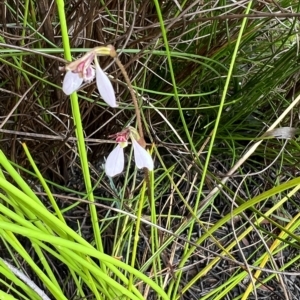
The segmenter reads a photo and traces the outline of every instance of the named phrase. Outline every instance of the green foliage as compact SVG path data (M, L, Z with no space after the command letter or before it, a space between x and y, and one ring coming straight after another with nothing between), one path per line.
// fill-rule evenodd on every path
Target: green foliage
M253 299L283 297L289 293L293 299L299 299L299 293L286 285L284 280L299 270L299 146L297 134L280 139L264 134L269 128L298 127L299 85L298 32L299 2L285 1L268 2L252 1L204 1L201 5L196 1L131 1L87 4L83 1L56 1L54 6L44 7L36 1L3 3L8 18L1 28L0 47L1 106L0 199L0 227L2 259L11 260L52 298L59 299L224 299ZM107 108L92 83L67 97L60 91L63 74L59 68L90 49L105 44L114 44L131 80L140 105L146 141L155 161L155 170L149 174L149 181L145 181L142 172L135 169L132 152L128 151L126 170L117 178L108 178L103 171L105 160L112 148L109 136L136 122L131 97L125 80L112 59L100 58L101 67L106 68L117 94L118 108ZM40 299L34 291L1 263L1 299Z

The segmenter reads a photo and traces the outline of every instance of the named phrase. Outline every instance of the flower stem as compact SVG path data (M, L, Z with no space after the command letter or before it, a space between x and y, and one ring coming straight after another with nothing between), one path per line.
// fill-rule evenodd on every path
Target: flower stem
M110 55L114 58L116 63L120 69L128 86L129 91L131 95L133 104L134 104L136 117L137 119L137 125L140 138L140 139L139 143L144 147L145 147L145 143L143 129L142 125L140 109L138 103L135 93L128 75L123 65L119 59L115 50L112 46L110 46L111 50Z
M123 75L128 87L129 91L131 95L133 104L134 104L136 117L137 119L137 125L140 138L139 143L139 144L145 148L146 144L145 139L144 141L144 136L142 123L140 110L136 96L130 80L128 75L123 65L119 59L116 52L114 47L110 45L106 47L108 47L111 49L110 54L111 57L115 58L116 63L120 69ZM150 200L152 196L151 192L151 185L149 172L147 168L144 168L144 178L146 182L148 196Z

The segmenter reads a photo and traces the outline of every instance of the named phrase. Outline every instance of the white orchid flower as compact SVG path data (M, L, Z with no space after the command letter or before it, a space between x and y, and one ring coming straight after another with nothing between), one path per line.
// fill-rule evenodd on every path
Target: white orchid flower
M96 83L100 94L103 99L106 103L112 107L117 107L115 95L113 87L110 81L107 76L100 67L97 59L97 55L109 55L110 47L97 47L87 53L82 57L75 61L68 64L65 68L66 72L67 71L63 81L63 92L67 95L71 94L79 89L83 82L90 82L94 79L96 74ZM93 59L95 63L96 73L91 64L92 65Z
M118 143L117 147L111 152L107 158L105 166L105 171L108 176L113 177L119 174L123 171L124 167L124 149L128 143L128 139L131 138L133 147L135 163L138 169L146 168L151 172L154 168L154 164L151 155L137 142L136 138L139 138L137 131L132 127L128 127L123 131L113 135Z

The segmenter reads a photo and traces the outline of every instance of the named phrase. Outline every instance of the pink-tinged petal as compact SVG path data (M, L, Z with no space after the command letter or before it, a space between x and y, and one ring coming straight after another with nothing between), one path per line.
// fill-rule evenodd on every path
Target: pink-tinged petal
M67 95L69 95L78 90L81 85L83 81L83 78L80 77L78 73L74 73L71 71L67 71L69 72L66 72L63 82L63 88L62 86L63 92Z
M117 107L118 105L117 106L114 90L112 85L110 81L102 69L101 69L97 60L95 60L96 74L96 83L100 94L103 99L109 106L113 107Z
M141 146L140 146L136 140L132 139L132 142L134 150L134 156L136 165L139 169L144 168L146 168L151 171L154 167L153 161L151 155Z
M116 148L111 152L107 158L105 165L105 171L108 176L113 177L122 172L124 168L124 152L122 147L118 144Z

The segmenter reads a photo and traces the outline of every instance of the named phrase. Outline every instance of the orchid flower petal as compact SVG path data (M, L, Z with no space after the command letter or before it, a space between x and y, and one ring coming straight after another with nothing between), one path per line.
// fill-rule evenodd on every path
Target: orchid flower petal
M62 86L63 92L67 95L69 95L78 90L81 85L83 81L83 78L80 77L78 73L73 73L72 71L68 71L65 75L63 82L63 88Z
M96 82L99 92L103 99L109 106L113 107L117 107L118 105L117 106L114 90L112 85L106 74L104 72L100 67L98 62L96 58L95 60L96 74Z
M139 169L144 168L146 168L151 171L154 167L153 161L151 155L141 146L140 146L136 140L132 139L132 143L134 151L134 156L136 165Z
M107 158L105 165L105 171L108 176L113 177L122 172L124 168L124 152L122 147L118 144L116 148L111 152Z

